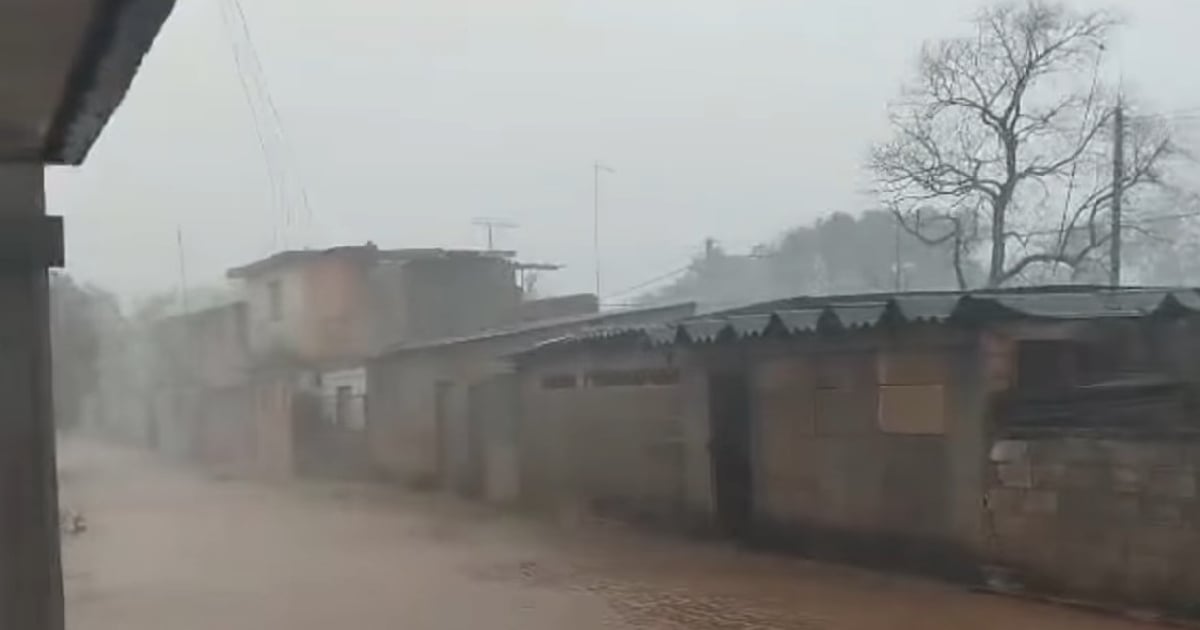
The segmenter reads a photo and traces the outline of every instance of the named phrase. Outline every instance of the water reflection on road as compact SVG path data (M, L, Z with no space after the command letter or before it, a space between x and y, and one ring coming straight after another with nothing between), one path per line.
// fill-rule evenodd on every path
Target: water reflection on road
M896 629L1128 629L1151 626L1055 607L969 593L945 585L762 554L750 554L729 546L649 537L612 524L589 524L564 530L433 497L409 495L388 488L315 485L266 485L219 479L166 465L142 454L80 442L68 442L62 454L64 504L87 517L87 530L64 541L69 627L90 630L210 629L311 630L353 626L354 630L456 630L474 628L526 630L659 629L719 630Z

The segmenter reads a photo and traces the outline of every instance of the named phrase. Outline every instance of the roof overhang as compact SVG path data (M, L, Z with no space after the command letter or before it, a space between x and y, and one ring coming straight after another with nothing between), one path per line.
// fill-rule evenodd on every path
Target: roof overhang
M80 164L126 93L144 57L174 5L174 0L7 0L0 4L0 115L0 161L39 161L50 164Z

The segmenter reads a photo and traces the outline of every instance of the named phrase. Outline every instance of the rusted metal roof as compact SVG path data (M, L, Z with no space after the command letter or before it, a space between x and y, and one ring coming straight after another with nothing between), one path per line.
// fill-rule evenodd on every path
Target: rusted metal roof
M1200 312L1200 293L1191 288L1112 288L1091 286L1025 288L995 291L911 293L792 298L684 319L668 325L657 325L636 331L650 345L669 345L679 343L705 344L725 340L740 340L773 334L798 335L870 329L881 325L975 323L1020 319L1039 320L1081 320L1105 318L1131 318ZM551 345L600 338L599 332L590 331L588 335L558 340ZM626 327L620 332L627 337L632 331Z

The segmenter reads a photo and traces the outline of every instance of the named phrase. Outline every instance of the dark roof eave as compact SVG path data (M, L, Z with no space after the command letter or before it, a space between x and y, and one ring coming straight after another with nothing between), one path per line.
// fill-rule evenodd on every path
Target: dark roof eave
M173 8L176 0L98 0L85 37L44 143L42 153L42 161L48 164L77 165L82 163L113 113L123 100L144 58Z
M1188 314L1200 315L1200 296L1194 288L1150 288L1043 287L1016 291L904 293L793 298L685 319L670 325L668 330L640 329L641 337L652 345L694 344L703 345L725 340L746 340L778 333L787 336L865 330L892 324L973 324L1016 320L1057 322ZM557 346L603 342L605 337L597 335L576 335L540 345L526 353L532 355ZM801 307L780 311L779 306Z

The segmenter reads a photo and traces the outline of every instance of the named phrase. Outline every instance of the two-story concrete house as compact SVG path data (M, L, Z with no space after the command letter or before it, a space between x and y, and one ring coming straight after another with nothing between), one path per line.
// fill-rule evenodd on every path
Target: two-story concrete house
M380 249L371 243L320 250L288 250L228 271L228 277L242 283L248 304L250 351L258 358L325 366L357 361L382 345L470 333L507 320L517 311L522 295L515 278L517 266L510 252L434 249Z
M255 391L252 423L257 427L247 456L273 460L273 472L354 473L365 459L366 374L363 360L381 347L467 334L519 319L524 313L513 252L439 249L381 249L370 243L319 250L288 250L230 270L227 277L239 284L244 303L245 342L250 364L246 379Z

